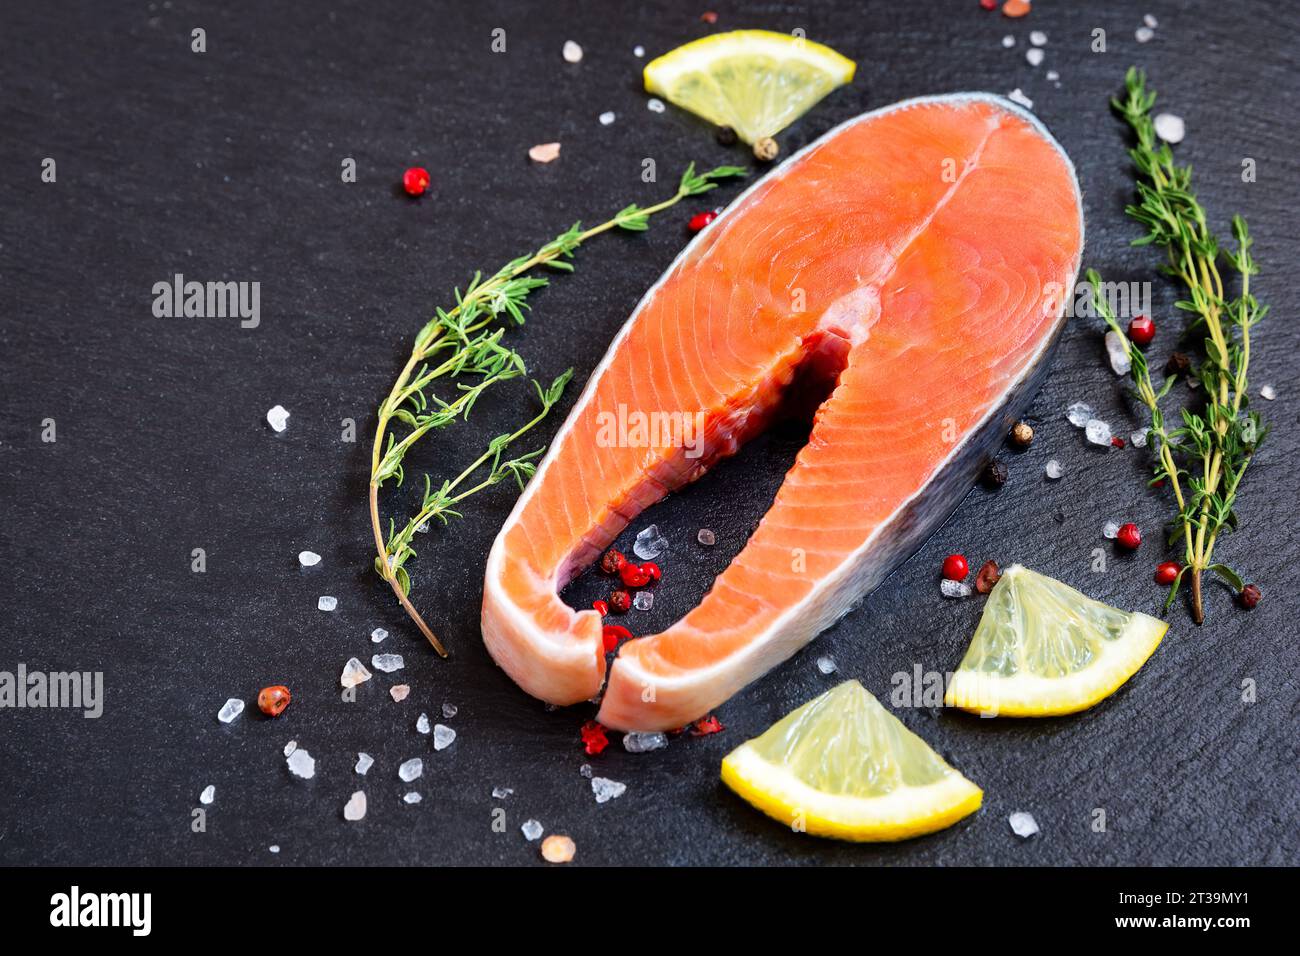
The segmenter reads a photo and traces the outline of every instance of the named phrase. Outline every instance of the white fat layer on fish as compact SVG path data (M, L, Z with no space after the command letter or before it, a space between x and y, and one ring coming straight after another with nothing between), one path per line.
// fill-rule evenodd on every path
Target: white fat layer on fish
M1064 324L1064 304L1078 273L1085 234L1082 202L1073 161L1036 115L1002 96L977 91L914 98L859 115L841 124L786 159L776 170L749 186L728 207L738 211L755 194L783 178L802 161L848 128L894 112L932 104L988 103L1016 117L1036 131L1060 156L1075 188L1080 250L1066 280L1057 325L1027 358L1022 373L1008 383L1001 396L936 465L929 478L886 519L833 572L818 580L808 596L778 616L761 635L731 655L679 677L646 674L631 658L616 658L610 672L621 670L623 679L638 685L654 684L658 699L671 697L676 686L707 684L720 678L740 676L741 680L717 682L723 701L754 678L754 669L736 666L750 660L765 670L780 663L845 614L887 576L937 526L930 516L919 522L919 534L899 535L899 518L924 509L941 517L951 514L975 477L976 467L961 469L950 467L988 443L987 435L1015 404L1027 405ZM611 343L549 447L535 475L517 501L493 547L486 568L484 606L501 615L540 652L555 660L565 659L580 664L594 656L588 643L574 640L569 631L545 632L506 595L501 580L504 532L515 525L535 493L645 306L688 259L701 254L713 233L726 228L730 215L721 215L703 229L647 291ZM492 654L526 692L536 693L525 677L530 661L521 659L522 642L500 641L491 645ZM563 576L574 570L566 561L543 585L558 592ZM932 219L976 163L971 162L927 219ZM658 726L625 728L614 722L616 729L659 730ZM594 608L571 613L598 616Z

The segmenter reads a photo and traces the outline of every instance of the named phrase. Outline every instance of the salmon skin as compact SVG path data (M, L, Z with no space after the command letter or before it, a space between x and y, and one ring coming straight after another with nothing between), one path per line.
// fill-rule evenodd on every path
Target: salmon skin
M562 706L603 696L597 720L617 730L676 729L702 716L802 647L874 588L951 514L1035 391L1047 367L1079 265L1083 241L1082 205L1073 165L1035 117L998 96L955 94L910 100L854 118L807 147L753 186L689 245L635 309L590 380L495 542L486 566L482 634L491 656L526 692ZM829 395L817 406L810 435L758 528L696 608L667 630L623 643L606 674L601 618L595 610L573 611L558 592L597 557L639 513L740 447L778 414L795 380L820 377ZM614 428L637 414L657 428Z

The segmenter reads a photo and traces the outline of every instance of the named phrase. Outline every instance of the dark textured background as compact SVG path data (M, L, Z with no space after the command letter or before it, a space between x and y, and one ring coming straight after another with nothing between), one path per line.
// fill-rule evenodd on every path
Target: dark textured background
M98 722L63 711L0 711L0 863L530 863L538 858L517 827L528 816L574 836L582 863L1252 864L1297 862L1296 488L1297 304L1297 8L1281 3L1041 3L1017 23L980 10L976 3L719 3L716 28L699 22L705 3L332 4L169 2L7 4L0 37L0 352L3 362L0 668L104 670L108 703ZM983 811L947 832L899 846L848 846L790 834L738 801L716 781L721 756L836 680L852 675L883 698L894 672L955 666L982 607L938 598L935 571L948 551L1028 563L1120 606L1156 611L1162 594L1149 580L1168 503L1142 489L1146 452L1093 450L1062 416L1068 402L1086 398L1125 435L1133 428L1094 321L1073 321L1033 411L1039 435L999 494L974 489L954 518L852 616L718 711L727 732L637 757L615 744L592 764L629 790L603 807L593 803L576 734L590 707L547 713L490 663L476 630L483 559L514 497L505 489L476 501L463 522L429 535L415 568L417 601L455 653L448 663L430 653L373 575L364 497L372 416L422 322L474 268L493 268L569 224L663 195L684 163L741 161L687 114L647 112L633 45L655 54L710 31L743 27L801 28L858 61L859 75L781 137L786 154L857 112L923 93L1023 88L1077 163L1088 209L1087 261L1115 280L1153 278L1154 255L1127 247L1137 230L1121 211L1132 190L1121 127L1105 108L1128 63L1140 63L1190 131L1178 154L1196 165L1198 190L1219 228L1238 210L1252 221L1264 270L1256 289L1274 313L1258 334L1252 380L1276 384L1279 400L1261 404L1276 430L1251 470L1240 509L1244 528L1220 552L1265 588L1264 604L1248 615L1218 586L1209 587L1209 625L1197 630L1180 603L1163 647L1129 685L1085 716L1047 721L988 721L911 709L898 715L987 791ZM683 207L642 236L605 238L580 253L578 271L537 297L529 326L511 337L541 378L573 365L583 381L634 304L686 242ZM655 611L632 620L640 632L662 627L698 598L762 513L799 443L778 431L654 514L675 544ZM231 319L153 319L151 286L180 270L187 278L261 281L263 325L245 332ZM446 474L530 408L524 387L505 386L408 464ZM338 673L349 655L369 659L376 624L394 632L381 649L405 653L406 671L363 684L356 704L339 701ZM1140 554L1089 572L1104 519L1136 519L1148 532ZM412 725L447 700L459 705L456 745L438 755ZM296 701L278 722L255 714L258 687L287 682ZM416 161L433 171L432 194L414 203L394 192L403 168ZM280 749L293 737L319 761L313 782L289 778ZM396 763L422 753L421 806L402 805ZM1170 287L1156 283L1159 362L1173 345ZM204 785L217 785L206 834L190 833L190 813ZM1031 810L1044 833L1021 843L1005 823L1012 809ZM340 807L363 784L371 804L363 824L344 824ZM565 144L558 163L531 166L525 149L551 139ZM1044 67L1023 61L1030 28L1049 33ZM1155 41L1141 47L1132 35L1147 9L1161 20ZM263 416L277 402L293 412L287 433L272 434ZM228 695L251 703L231 727L214 716ZM378 759L364 782L351 771L358 749ZM641 158L656 158L663 183L640 183ZM560 60L567 37L586 47L580 66ZM718 529L717 550L693 546L700 525ZM508 54L489 53L490 30L508 30ZM58 184L39 182L44 156L58 159ZM398 676L414 689L400 706L386 694ZM1109 53L1089 52L1092 28L1108 30ZM1241 183L1242 156L1258 159L1258 183ZM1041 477L1050 456L1069 470L1058 484ZM189 52L193 26L207 29L208 53ZM355 157L360 181L341 184L340 161ZM339 441L343 418L358 420L358 443ZM43 418L57 419L58 443L40 443ZM190 573L194 547L207 549L208 573ZM304 571L294 555L309 547L325 557ZM1258 703L1240 702L1243 678L1258 682ZM825 679L813 664L827 653L841 673ZM1093 808L1107 810L1108 833L1091 832ZM507 832L492 832L493 806L505 808ZM315 610L323 593L340 597L334 614Z

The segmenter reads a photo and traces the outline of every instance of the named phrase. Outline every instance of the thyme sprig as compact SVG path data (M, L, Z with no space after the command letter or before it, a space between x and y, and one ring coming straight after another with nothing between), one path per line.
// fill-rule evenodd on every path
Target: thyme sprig
M438 310L417 334L409 358L378 410L369 484L369 507L376 553L375 568L435 650L446 657L446 650L410 601L411 581L406 563L417 554L411 545L413 534L435 518L445 524L467 498L511 478L521 487L533 474L542 449L505 460L506 449L544 419L559 400L572 375L571 369L555 379L547 389L534 382L542 409L518 430L495 437L483 453L457 476L436 486L427 474L420 508L399 530L391 519L385 536L379 509L379 491L390 479L400 486L405 479L404 457L422 437L468 417L478 399L492 386L528 374L521 355L500 343L507 326L524 324L530 293L549 284L547 278L529 273L540 268L572 273L574 252L589 239L614 229L639 233L649 228L651 218L685 199L713 190L723 180L748 174L742 167L723 166L698 174L692 162L684 172L673 195L653 206L628 205L604 222L585 230L579 222L529 254L513 259L488 277L477 271L464 291L453 290L454 306ZM433 385L446 378L456 379L456 397L446 401L432 392ZM408 429L399 439L396 433L398 423Z
M1203 359L1192 373L1203 389L1206 401L1201 412L1180 408L1181 426L1169 429L1159 403L1172 389L1176 376L1168 376L1157 390L1143 353L1129 340L1101 291L1101 279L1094 269L1086 272L1098 313L1127 346L1136 394L1151 416L1148 438L1156 457L1152 485L1170 484L1177 507L1168 544L1182 543L1185 560L1164 604L1171 607L1186 576L1190 576L1193 619L1199 624L1204 620L1201 576L1212 571L1239 592L1245 583L1230 566L1212 559L1217 539L1238 526L1234 507L1242 478L1266 433L1256 412L1248 411L1247 377L1253 328L1268 313L1250 291L1250 278L1260 270L1251 253L1252 241L1244 218L1232 217L1233 248L1225 248L1213 232L1191 186L1191 167L1178 165L1168 144L1159 144L1151 115L1156 98L1142 71L1130 67L1125 77L1125 97L1112 99L1112 106L1133 130L1137 144L1128 152L1138 173L1138 202L1125 208L1128 215L1144 225L1148 232L1132 244L1160 246L1167 256L1161 270L1181 283L1189 295L1174 305L1193 316L1184 334L1203 334ZM1219 263L1239 276L1239 294L1229 295Z

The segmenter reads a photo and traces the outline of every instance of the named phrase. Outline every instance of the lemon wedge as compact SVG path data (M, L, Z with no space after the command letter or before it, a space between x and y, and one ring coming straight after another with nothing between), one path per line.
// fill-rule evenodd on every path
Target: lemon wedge
M1159 644L1169 625L1146 614L1123 611L1089 598L1061 582L1018 565L1007 569L991 592L970 646L945 695L947 706L990 715L1019 716L1045 716L1067 714L1087 709L1111 694L1140 669Z
M741 745L722 761L721 779L742 798L772 818L809 834L855 841L894 841L937 831L976 811L982 803L982 791L941 759L925 742L911 732L855 680L847 681L793 711L760 736Z
M645 90L718 125L731 127L742 141L751 144L765 137L772 137L798 118L832 90L853 80L856 64L826 46L795 36L763 30L742 30L713 35L685 44L650 62L644 69Z

